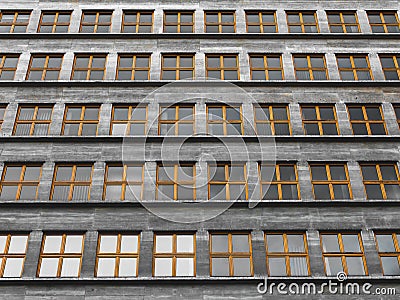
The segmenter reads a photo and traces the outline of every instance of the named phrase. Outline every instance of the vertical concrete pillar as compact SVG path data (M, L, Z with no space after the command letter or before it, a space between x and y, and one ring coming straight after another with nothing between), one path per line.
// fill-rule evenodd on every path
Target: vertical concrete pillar
M112 104L110 103L103 103L100 108L100 115L97 133L98 136L107 135L109 135L110 131Z
M36 277L39 259L42 241L43 235L42 231L35 230L30 232L28 241L28 245L25 262L24 263L24 268L22 276L22 278L34 278Z
M389 135L400 135L399 124L398 126L397 118L395 112L391 103L387 102L383 102L382 105L383 114L386 125L387 130Z
M87 231L85 234L84 246L82 259L81 274L80 278L92 278L94 277L94 273L96 261L96 256L98 236L98 232L96 231Z
M297 103L290 103L289 106L290 119L292 131L292 135L304 135L304 132L302 124L302 119L300 109L300 105Z
M347 162L348 169L351 187L353 195L353 200L356 200L361 201L365 200L365 196L364 185L362 179L361 170L359 165L358 162L352 160Z
M142 231L141 236L140 243L139 264L139 271L138 273L140 277L152 277L152 267L153 261L152 263L153 257L152 258L153 248L153 232L151 231Z

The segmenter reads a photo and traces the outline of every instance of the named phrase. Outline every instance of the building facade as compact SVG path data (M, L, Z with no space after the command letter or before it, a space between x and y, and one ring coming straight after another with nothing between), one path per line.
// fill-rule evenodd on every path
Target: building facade
M259 299L271 297L326 299L398 299L400 271L400 151L400 1L231 1L97 1L3 0L0 4L0 113L1 120L0 153L0 299ZM328 291L328 281L345 284L344 290ZM361 296L349 289L347 283L358 284ZM206 217L212 209L222 209L215 217ZM268 277L268 289L264 294L260 285Z

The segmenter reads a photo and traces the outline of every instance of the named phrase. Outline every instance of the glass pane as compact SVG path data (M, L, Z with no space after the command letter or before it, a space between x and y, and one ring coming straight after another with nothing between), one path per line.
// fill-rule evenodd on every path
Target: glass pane
M4 253L7 240L7 236L3 236L5 235L1 236L0 237L0 254Z
M194 276L194 263L193 258L176 258L176 276Z
M121 248L120 252L123 253L137 253L138 251L138 236L132 235L123 235L121 238Z
M172 276L172 258L155 258L155 266L154 275L157 276Z
M398 259L397 257L381 257L382 266L384 275L388 276L393 275L391 276L400 275L400 269Z
M375 166L362 166L361 168L364 181L365 180L378 180L378 176L377 171Z
M282 190L282 199L294 200L298 200L299 199L297 185L291 185L285 184L281 186Z
M270 258L272 257L268 258L269 275L272 276L287 276L286 269L286 265L285 258Z
M83 136L96 135L97 128L97 124L83 124L82 127L82 131L81 135Z
M123 167L121 166L110 166L108 167L107 176L107 181L121 181L123 176Z
M1 199L4 200L14 200L16 199L16 195L18 188L18 186L3 186L2 188L1 195Z
M275 234L276 235L267 235L267 248L269 253L276 252L284 252L284 246L283 237L284 236Z
M81 116L81 113L82 109L80 108L68 108L66 118L66 120L80 120Z
M115 258L98 258L97 273L97 277L114 277L115 267Z
M336 135L338 134L336 124L322 124L322 128L324 136L325 135Z
M99 252L102 253L116 253L117 245L117 236L115 235L101 235L100 242L100 247Z
M69 195L70 187L69 185L65 186L55 186L53 190L52 199L61 200L68 200Z
M72 201L73 200L88 200L89 194L89 186L77 186L75 185L73 189Z
M168 235L157 235L156 238L156 253L171 253L172 251L172 236Z
M314 180L327 180L326 167L324 166L311 166L312 178Z
M36 196L37 186L22 186L21 188L20 195L19 199L28 200L36 199Z
M307 261L306 257L290 257L289 262L290 260L290 266L291 276L307 276L308 274L308 268Z
M361 257L346 257L347 267L348 271L348 275L365 275L364 265L363 261Z
M40 177L41 167L37 166L38 167L31 166L27 166L25 170L24 178L24 182L25 181L39 180Z
M358 239L358 235L351 235L345 234L347 235L342 235L342 239L345 253L346 252L357 252L357 253L361 252L360 247L359 241Z
M235 276L251 276L250 263L250 258L233 258L234 277Z
M77 277L79 276L80 262L80 258L63 258L62 268L61 273L61 277Z
M229 276L229 262L228 258L212 258L212 276Z
M236 71L231 71L225 70L224 73L224 80L237 80L238 78L238 71L234 70Z
M193 243L193 235L177 235L177 244L176 246L177 248L176 252L192 253L194 252Z
M134 80L148 80L149 78L149 71L145 70L136 70L134 74Z
M15 277L19 277L21 276L24 260L24 258L7 258L4 269L3 277L6 278Z
M136 107L132 109L131 121L132 120L146 120L146 108L144 107Z
M275 130L275 134L278 135L290 135L290 133L289 124L275 124L274 126Z
M291 235L287 235L288 244L288 248L289 252L299 252L303 253L305 252L304 243L304 239L303 235L297 235L289 234Z
M39 273L39 277L56 277L58 268L59 258L43 258L41 261L40 269Z
M334 199L350 199L350 197L348 185L333 185L334 195Z
M379 252L396 252L392 235L388 234L377 234L376 237L378 245L378 248Z
M392 199L394 200L399 198L400 194L400 186L397 184L385 184L386 195L387 199Z
M67 235L66 240L64 253L81 253L82 251L82 245L83 237L80 235Z
M22 167L16 166L7 166L6 169L6 173L4 179L4 181L19 181L20 179Z
M62 236L46 236L45 238L45 242L44 246L43 253L60 253L62 238Z
M231 181L245 181L244 166L239 166L233 165L235 166L229 166L228 168L229 176L228 180Z
M295 181L296 179L295 171L293 166L280 166L279 171L280 169L280 180L285 181Z
M91 176L92 168L93 167L87 166L77 166L76 169L75 177L75 181L89 181Z
M158 185L158 188L157 199L162 200L174 200L174 185L170 184L172 185Z
M228 252L228 235L217 234L213 234L215 235L212 235L212 252Z
M232 237L232 251L235 252L249 252L249 236L247 235L243 235L233 234Z
M318 135L320 134L318 124L304 124L305 134L312 135Z
M302 110L303 119L306 120L317 120L316 109L313 107L303 107Z
M121 196L122 185L107 185L106 188L106 194L105 199L110 200L120 200Z
M141 182L142 180L142 173L143 167L141 166L128 166L126 171L127 181L132 182Z
M328 276L336 276L339 272L343 272L343 268L342 264L341 257L325 257L325 261L326 273Z
M365 185L367 197L367 199L377 199L382 200L383 198L383 197L380 185L376 185L368 184L369 185Z
M27 244L28 237L26 236L11 236L11 239L8 251L9 254L21 254L25 253Z
M334 253L340 252L337 235L322 235L322 241L323 251L326 252L336 252Z
M331 165L330 167L330 171L332 180L346 180L347 178L345 169L344 165Z
M219 200L226 200L226 186L224 185L219 185L211 184L209 185L210 191L210 199Z
M317 185L313 185L314 191L314 193L315 199L319 199L323 200L323 199L327 200L331 199L329 188L329 186L327 185L323 185L319 184Z
M135 258L120 258L119 269L119 274L117 274L121 277L130 277L137 276L137 259Z
M33 108L21 108L20 111L18 118L20 120L33 120L34 114L35 109Z

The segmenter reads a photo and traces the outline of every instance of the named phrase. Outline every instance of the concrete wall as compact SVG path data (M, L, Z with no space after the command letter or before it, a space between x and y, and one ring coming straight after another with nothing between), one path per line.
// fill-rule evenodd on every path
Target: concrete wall
M313 282L318 285L328 280L324 273L319 237L320 231L361 232L369 275L350 279L362 283L370 282L376 287L400 288L397 277L383 276L374 240L374 232L384 230L395 232L399 230L400 201L366 200L358 163L367 161L400 162L399 129L393 108L393 104L400 104L400 87L395 83L384 83L378 53L399 53L398 35L370 35L366 10L400 10L399 1L344 1L187 1L183 4L176 1L134 1L63 1L3 0L0 9L33 9L27 35L0 35L0 53L21 53L15 82L1 82L0 103L8 104L0 140L0 172L8 162L42 162L44 170L40 182L38 200L0 201L0 232L30 232L29 245L23 274L21 279L0 279L0 299L259 299L268 297L257 292L257 284L267 275L263 231L306 231L310 258L311 278L274 278L269 282ZM191 224L170 222L156 216L136 202L104 201L101 197L106 162L123 162L122 138L109 136L112 104L144 102L149 105L149 115L156 117L159 104L170 104L175 100L167 95L156 98L146 96L163 84L160 80L161 53L196 53L196 77L205 77L205 53L238 53L240 62L241 86L252 98L231 97L224 101L231 104L242 104L244 117L248 122L245 136L216 138L196 137L185 141L180 152L182 161L196 161L198 169L205 165L197 160L207 153L220 161L234 160L246 162L249 169L249 182L257 183L257 163L263 159L259 143L275 144L276 161L294 161L298 167L301 201L264 201L252 209L240 200L219 216L207 221ZM47 232L85 232L85 243L81 277L77 279L49 279L35 278L42 236ZM130 279L100 279L93 277L98 233L111 232L140 232L141 238L139 277ZM209 231L251 231L255 278L213 278L209 276ZM177 232L188 231L196 233L197 276L193 278L152 278L153 232ZM89 162L95 164L90 201L71 202L48 200L55 163L66 162ZM327 201L313 199L308 162L347 162L354 199ZM253 99L261 103L283 103L289 105L293 136L258 141L251 133ZM101 104L98 137L60 137L65 104ZM352 135L345 105L355 103L376 103L382 105L389 136L369 137ZM48 137L16 137L11 135L19 104L55 104ZM340 136L304 137L300 108L303 103L334 103L337 112ZM172 138L168 141L168 150L162 153L164 138L156 136L158 123L155 119L146 142L144 158L138 148L132 153L150 169L145 180L145 200L154 200L155 165L158 160L176 160L176 152L182 141ZM126 52L152 52L151 82L121 84L114 81L117 55ZM90 83L69 81L74 52L109 53L106 82ZM247 53L282 53L285 72L285 82L251 84ZM60 81L48 83L26 83L25 79L30 53L65 53ZM331 81L323 83L307 82L295 83L291 57L292 53L325 53ZM375 81L344 84L340 82L334 53L368 53ZM123 9L155 9L154 34L126 38L119 33ZM167 10L191 9L196 11L196 33L183 39L162 34L162 11ZM236 9L238 35L203 35L203 11L211 9ZM35 34L41 10L73 10L70 33L56 38ZM98 36L77 34L82 9L114 9L111 34ZM265 37L245 34L245 9L277 10L279 34ZM322 35L290 36L287 32L285 10L317 10ZM362 34L330 35L325 10L357 10ZM196 105L196 130L204 134L206 104L217 101L198 95L188 102ZM397 299L397 296L359 295L298 295L297 299L361 299ZM195 209L183 211L187 220L202 213ZM159 206L167 211L176 208L170 203L164 203ZM224 149L221 143L230 143L231 157ZM197 182L208 181L204 173ZM207 193L199 191L201 201ZM278 299L290 297L279 295Z

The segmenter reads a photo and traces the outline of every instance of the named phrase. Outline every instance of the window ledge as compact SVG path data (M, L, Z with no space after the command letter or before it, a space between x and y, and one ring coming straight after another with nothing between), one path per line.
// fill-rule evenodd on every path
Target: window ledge
M207 86L214 84L218 86L224 81L216 80L187 80L175 81L157 80L133 81L111 80L68 80L46 81L35 81L23 80L19 81L13 80L2 80L0 83L0 87L103 87L158 87L166 85L170 83L179 83L183 85L187 84L202 87L202 85L207 84ZM313 80L279 80L271 81L263 80L248 80L246 81L238 80L232 81L225 81L241 87L297 87L399 87L399 80L373 80L353 81L331 80L311 81Z
M205 32L197 33L123 33L119 32L111 33L75 33L0 33L0 39L82 39L86 40L90 39L94 40L101 39L136 39L140 40L145 39L231 39L235 38L240 39L269 39L337 39L342 40L347 39L351 40L358 39L386 39L400 39L400 34L394 33L349 33L345 34L341 33L203 33Z

